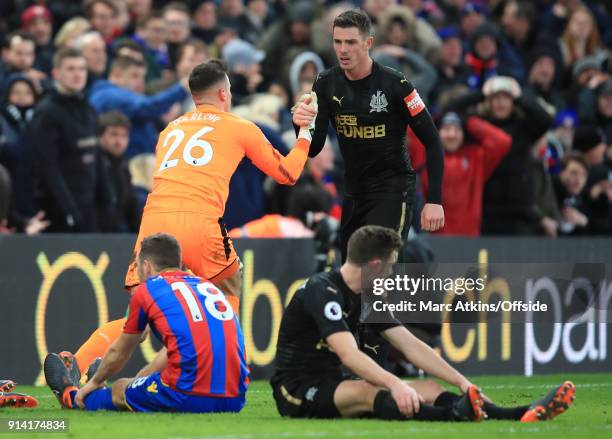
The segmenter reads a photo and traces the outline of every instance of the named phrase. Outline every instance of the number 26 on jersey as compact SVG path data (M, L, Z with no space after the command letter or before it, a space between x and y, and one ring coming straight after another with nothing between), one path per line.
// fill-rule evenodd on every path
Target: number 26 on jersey
M213 156L213 149L209 142L201 138L208 133L214 130L214 127L204 126L194 134L184 144L185 132L179 128L174 129L167 134L162 145L164 149L168 148L158 170L160 172L178 166L180 159L179 157L180 153L179 147L182 148L182 159L187 165L199 167L208 164Z

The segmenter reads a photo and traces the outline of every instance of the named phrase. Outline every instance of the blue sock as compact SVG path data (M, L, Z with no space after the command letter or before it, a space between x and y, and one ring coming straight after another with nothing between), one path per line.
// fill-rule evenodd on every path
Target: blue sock
M72 409L78 409L78 407L76 403L75 402L75 397L77 393L77 390L73 390L68 393L68 394L70 398L71 406Z
M112 396L111 387L106 387L108 388L98 389L89 394L84 400L85 404L86 410L90 411L103 410L109 410L118 411L118 409L113 405L112 400Z

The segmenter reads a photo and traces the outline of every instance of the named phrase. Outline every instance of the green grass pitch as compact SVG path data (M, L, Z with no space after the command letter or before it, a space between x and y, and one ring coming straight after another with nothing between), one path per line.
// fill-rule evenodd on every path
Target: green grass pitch
M173 438L265 439L270 438L419 438L440 437L456 439L461 438L511 436L515 437L562 438L612 438L612 374L576 374L569 376L552 375L528 378L513 376L485 376L473 379L499 405L514 405L526 403L544 394L550 388L566 379L571 379L577 384L577 396L574 406L567 412L551 421L528 424L505 421L485 421L481 423L442 423L406 421L389 422L373 420L301 420L283 419L278 416L268 383L262 381L252 382L247 397L247 405L240 414L193 415L177 414L143 414L104 412L91 413L76 411L61 410L56 400L48 389L25 386L17 387L21 391L30 393L38 397L41 404L37 409L0 409L0 419L33 418L69 418L69 433L42 434L14 433L0 434L0 438L12 436L16 439L29 437L70 438L121 438L140 439Z

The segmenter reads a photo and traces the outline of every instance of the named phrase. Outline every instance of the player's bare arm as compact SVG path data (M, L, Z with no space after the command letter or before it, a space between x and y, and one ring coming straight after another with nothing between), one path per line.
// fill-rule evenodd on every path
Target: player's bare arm
M167 365L167 349L163 346L151 362L144 367L137 373L136 378L141 377L148 376L154 373L162 371Z
M93 391L104 386L105 381L115 374L122 370L136 347L140 343L141 334L132 334L122 333L120 337L113 343L104 357L98 370L92 379L82 388L78 391L75 400L76 404L81 408L85 408L84 398Z
M299 131L296 142L287 156L281 156L270 144L261 131L255 125L249 126L242 142L246 155L256 167L280 184L294 185L302 172L308 156L309 148L312 138L310 127L316 116L317 111L313 102L314 96L311 96L299 105L293 116L294 122L301 125Z
M325 339L328 344L338 356L343 364L345 366L355 374L369 383L377 387L387 389L390 391L401 412L408 417L414 413L419 411L420 404L423 400L416 391L399 378L381 368L378 364L365 354L358 349L354 336L348 331L334 333Z
M415 336L407 329L403 326L396 326L382 332L383 337L387 340L404 355L406 359L422 370L431 375L441 379L450 384L457 387L464 393L471 384L471 382L449 364L430 347Z

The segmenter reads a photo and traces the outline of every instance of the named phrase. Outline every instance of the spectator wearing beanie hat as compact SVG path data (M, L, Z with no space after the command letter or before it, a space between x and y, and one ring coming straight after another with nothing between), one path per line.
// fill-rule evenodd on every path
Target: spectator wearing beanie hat
M564 110L556 114L553 124L552 129L548 131L545 138L538 148L538 156L543 162L546 172L551 175L556 175L560 172L562 161L566 153L570 151L573 143L574 132L577 122L577 116L574 110Z
M594 56L585 56L585 57L575 62L572 69L572 79L574 83L577 83L582 86L587 85L594 75L601 73L601 63L598 57Z
M555 46L541 42L533 51L527 75L527 83L525 87L529 92L545 101L549 105L557 112L566 107L566 102L564 94L560 91L557 85L559 73L561 72L562 64Z
M52 16L49 10L44 5L34 5L25 9L21 16L21 28L34 36L38 44L45 45L50 44L52 33Z
M464 124L457 113L449 112L441 117L438 124L441 140L445 150L444 157L443 197L442 204L447 215L444 227L437 233L447 235L479 236L481 227L483 190L485 183L510 149L512 140L507 133L482 119L474 116L469 117ZM415 136L415 140L410 142L410 156L416 170L423 169L420 179L426 194L428 180L425 165L425 149Z
M239 39L234 39L225 44L222 50L222 56L228 67L229 78L232 85L233 104L239 104L242 99L255 92L263 91L263 80L261 64L266 57L266 53L262 50L258 50L251 44L246 41Z
M511 76L521 82L524 78L524 67L522 61L510 46L505 41L493 24L486 22L479 26L475 31L470 41L470 49L466 55L465 60L470 72L467 82L468 86L473 89L478 89L489 79L495 76L500 75Z
M21 28L31 34L36 41L36 53L35 68L49 75L52 68L52 60L54 52L54 47L52 43L53 23L51 12L44 5L34 5L25 9L21 16Z
M578 109L581 116L581 120L594 118L595 103L598 87L608 79L610 76L602 71L602 60L596 56L587 56L574 63L572 71L572 80L565 93L568 105Z
M596 125L604 132L608 142L612 144L612 77L607 74L601 73L590 80L588 86L583 88L579 94L577 107L580 121L587 124Z
M560 173L567 155L572 154L571 150L577 118L575 111L570 109L559 112L555 117L552 129L548 131L544 139L538 146L535 157L531 161L529 171L532 175L533 185L533 213L538 220L540 232L553 239L558 236L563 219L557 203L553 181Z
M591 125L579 126L575 131L572 145L574 150L582 154L588 167L590 168L604 163L607 146L605 137L602 131L595 126Z

